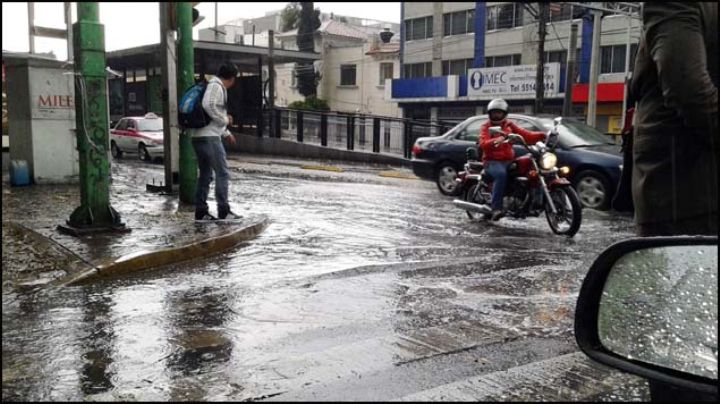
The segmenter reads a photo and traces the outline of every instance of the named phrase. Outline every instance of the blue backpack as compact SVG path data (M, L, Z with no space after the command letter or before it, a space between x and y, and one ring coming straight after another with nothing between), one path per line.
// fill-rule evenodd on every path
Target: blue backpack
M178 108L179 115L178 120L179 125L185 128L201 128L207 126L210 122L210 118L209 116L202 106L202 100L207 87L206 81L193 86L185 93L181 99Z

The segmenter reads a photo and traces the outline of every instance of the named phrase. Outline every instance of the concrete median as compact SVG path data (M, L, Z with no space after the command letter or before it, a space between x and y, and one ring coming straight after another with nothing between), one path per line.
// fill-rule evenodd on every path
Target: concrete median
M99 280L128 274L212 255L225 251L257 236L268 226L269 222L267 217L263 216L248 224L238 225L226 222L210 223L205 223L201 226L239 226L218 236L174 247L155 250L144 250L132 253L101 264L95 267L59 280L53 286L67 286L91 283Z

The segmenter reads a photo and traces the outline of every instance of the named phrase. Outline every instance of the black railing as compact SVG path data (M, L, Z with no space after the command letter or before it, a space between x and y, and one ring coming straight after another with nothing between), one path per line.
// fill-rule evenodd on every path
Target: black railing
M359 114L275 108L272 113L268 110L263 111L263 121L256 133L260 138L264 136L337 149L352 150L388 154L410 158L412 146L418 138L443 134L457 124L452 122L440 122L434 123L427 121Z

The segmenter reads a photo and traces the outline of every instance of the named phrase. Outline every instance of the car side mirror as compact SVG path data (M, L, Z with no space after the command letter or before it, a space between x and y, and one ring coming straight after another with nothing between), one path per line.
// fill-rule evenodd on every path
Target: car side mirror
M717 398L718 320L717 304L718 236L632 238L615 244L603 252L594 262L582 285L578 298L575 316L575 336L580 349L591 358L603 364L659 382Z

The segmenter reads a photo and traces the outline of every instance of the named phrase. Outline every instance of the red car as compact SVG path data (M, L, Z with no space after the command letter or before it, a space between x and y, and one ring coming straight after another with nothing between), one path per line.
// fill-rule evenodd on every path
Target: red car
M153 113L149 113L141 117L126 117L120 119L114 129L110 130L111 148L112 156L117 159L121 159L124 153L137 153L141 160L150 162L157 158L161 158L164 156L163 135L163 119Z

